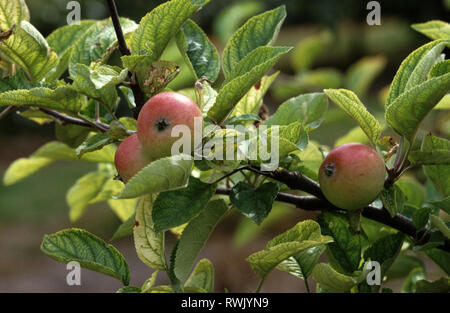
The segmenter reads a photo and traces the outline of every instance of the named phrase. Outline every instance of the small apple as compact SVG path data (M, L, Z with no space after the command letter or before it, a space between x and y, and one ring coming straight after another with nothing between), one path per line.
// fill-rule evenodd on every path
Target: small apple
M126 183L136 174L152 160L145 156L142 150L142 147L138 139L137 134L127 137L119 146L116 152L115 157L115 165L118 172L122 180Z
M138 138L142 145L145 154L150 158L155 159L170 156L173 143L177 141L179 137L172 137L172 130L175 125L185 125L190 129L191 137L191 152L194 144L194 118L199 117L201 122L202 113L196 104L189 98L181 94L173 92L165 92L156 95L147 101L141 110L138 118L137 127Z
M360 209L369 204L375 199L381 191L383 187L386 174L385 164L382 158L375 150L368 146L357 143L346 143L332 150L323 161L319 170L319 182L322 191L327 200L337 207L348 210L355 210Z

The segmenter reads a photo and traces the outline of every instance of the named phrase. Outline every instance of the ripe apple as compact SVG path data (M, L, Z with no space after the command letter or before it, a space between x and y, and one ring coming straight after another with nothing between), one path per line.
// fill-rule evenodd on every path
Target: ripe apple
M332 150L323 161L319 170L319 182L322 191L327 200L339 208L349 210L355 210L360 209L369 204L378 196L383 187L386 174L385 164L382 158L375 150L368 146L357 143L348 143L340 146Z
M170 156L173 143L177 141L179 137L172 137L172 129L177 125L185 125L190 131L191 152L194 144L194 118L199 117L201 122L202 113L196 104L189 98L181 94L173 92L165 92L156 95L147 101L141 110L138 119L137 128L138 138L142 145L145 154L150 158L155 159Z
M142 150L142 147L138 139L137 134L134 135L127 137L119 146L116 152L115 157L115 165L118 172L122 180L126 183L152 160L146 157Z

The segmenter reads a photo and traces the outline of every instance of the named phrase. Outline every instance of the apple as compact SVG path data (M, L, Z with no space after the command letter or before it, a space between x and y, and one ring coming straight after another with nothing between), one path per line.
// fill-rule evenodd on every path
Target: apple
M194 118L198 117L201 122L202 113L196 104L189 98L181 94L173 92L164 92L154 96L146 102L139 113L137 125L137 132L139 140L142 145L145 154L150 158L157 159L171 155L172 145L180 138L176 136L172 137L172 129L177 125L185 125L190 131L191 152L194 144Z
M119 146L116 152L115 157L115 165L118 172L122 180L126 183L136 174L148 164L152 161L143 153L142 147L138 139L137 133L126 138Z
M322 192L327 200L337 207L348 210L355 210L360 209L369 204L376 198L383 188L386 174L385 163L379 154L372 147L357 143L348 143L337 147L331 151L323 161L319 170L319 181Z

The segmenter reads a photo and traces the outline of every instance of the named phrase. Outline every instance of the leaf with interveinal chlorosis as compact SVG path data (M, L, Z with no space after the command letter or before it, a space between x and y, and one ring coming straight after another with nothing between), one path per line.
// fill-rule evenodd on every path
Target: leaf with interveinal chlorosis
M220 90L215 103L208 112L208 117L221 124L233 110L235 106L247 93L252 87L257 84L260 80L277 62L282 56L289 52L290 48L286 47L280 47L278 48L274 48L270 51L266 49L256 49L255 52L251 53L245 58L241 60L241 62L254 64L251 70L233 79L224 85ZM262 63L253 63L257 61Z
M110 138L110 137L109 133L98 133L88 138L76 148L75 152L78 157L80 157L86 153L95 151L99 150L108 145L114 142L114 140Z
M311 93L298 96L290 99L281 104L277 111L264 123L267 125L287 125L299 121L306 125L317 121L321 119L326 111L328 106L328 99L324 93Z
M416 282L416 292L419 293L450 293L450 279L447 277L442 277L438 280L434 281L420 280Z
M142 63L152 63L149 61L151 57L144 55L125 55L120 57L124 68L127 68L130 72L134 72L137 66L141 64Z
M82 159L77 158L75 151L63 143L57 142L49 142L39 149L28 158L21 158L16 160L9 166L4 175L3 182L6 185L12 185L33 174L48 165L57 160L78 160L96 163L114 163L114 158L115 148L111 146L107 146L102 149L91 153L87 153L80 158Z
M110 241L116 240L124 237L131 236L133 233L134 228L135 224L135 214L133 214L125 221L119 226L111 238Z
M77 23L68 25L58 28L49 35L46 39L49 45L56 53L59 57L59 62L57 66L50 70L50 71L46 78L46 81L50 81L59 79L62 74L67 70L69 62L71 58L72 51L75 44L79 38L82 38L84 32L86 32L91 26L98 21L92 20L84 20Z
M189 19L181 26L180 31L176 34L177 45L185 60L197 81L200 77L206 77L209 81L214 82L218 77L220 70L220 59L216 48L210 41L208 37L196 23Z
M362 251L368 241L363 232L356 234L350 227L348 219L343 215L330 212L323 212L318 216L318 221L321 227L322 233L332 237L334 241L327 246L329 253L344 271L350 274L359 268Z
M178 155L159 159L151 163L135 175L125 186L120 195L117 196L118 199L134 198L143 195L151 193L155 193L183 188L187 185L193 165L193 160L191 156L185 155Z
M159 271L157 270L155 270L152 274L150 278L149 278L143 283L141 288L142 292L142 293L146 293L148 291L155 285L157 276L158 276Z
M247 55L259 47L269 45L275 41L282 23L286 17L286 10L285 6L280 6L280 7L253 17L246 22L243 26L239 28L233 36L229 40L223 52L223 69L226 79L229 79L230 74Z
M337 139L335 143L334 142L334 147L337 147L343 144L348 143L353 143L355 142L363 144L369 144L370 142L369 138L366 135L362 129L358 126L353 128L349 131L343 136Z
M184 231L179 241L175 256L175 265L173 271L180 283L183 284L187 279L190 271L196 260L198 255L215 227L227 210L227 206L224 200L212 200L202 212L189 222Z
M384 207L389 213L393 218L397 213L398 213L402 211L404 202L406 201L405 196L401 189L396 185L393 185L391 188L387 189L383 189L380 193L380 197Z
M111 199L107 201L109 206L114 213L118 216L121 221L124 221L128 219L135 211L135 209L138 201L137 197L133 199L120 199L122 200Z
M386 102L386 108L390 107L396 99L409 90L423 83L427 80L429 71L439 58L441 53L448 41L438 40L424 45L412 52L401 64L392 82Z
M55 135L57 139L72 148L78 147L88 136L91 130L89 128L72 124L62 125L56 122L55 127Z
M183 288L190 287L194 287L203 289L210 293L214 292L214 269L212 263L207 259L201 259L197 264L193 271L186 282Z
M9 62L16 64L25 71L30 80L36 82L42 80L52 68L58 65L59 59L55 52L51 50L46 40L34 26L27 21L23 20L13 28L11 35L4 39L0 39L0 53L3 59Z
M412 28L417 31L425 35L434 40L443 39L450 39L450 24L447 23L443 21L437 20L433 20L423 23L415 24L411 25Z
M43 108L54 109L62 111L73 112L75 113L79 111L85 101L85 96L78 93L69 86L60 86L55 89L52 89L44 87L38 87L27 90L11 90L6 92L0 93L0 106L4 105L7 106L25 106L23 107L37 106Z
M151 55L151 61L155 61L159 59L169 42L176 34L187 19L194 13L203 6L207 4L210 0L201 0L197 1L191 0L172 0L158 6L144 16L141 20L137 29L134 33L132 37L129 45L132 55Z
M136 73L141 87L144 92L148 94L155 94L164 89L172 80L176 78L180 71L180 67L176 64L172 62L168 61L159 60L155 61L148 65L141 65L136 68Z
M262 122L262 120L257 114L253 113L248 113L246 114L245 114L237 116L231 118L227 121L227 125L245 125L251 123L258 122Z
M89 97L98 101L105 105L110 109L114 108L116 104L118 95L115 86L124 81L127 77L127 70L111 66L98 64L90 67L80 63L81 64L74 64L71 68L71 74L73 81L72 87L77 91L88 96Z
M405 237L403 233L399 232L399 233L388 235L383 237L372 244L365 250L364 255L364 259L378 262L381 266L381 272L382 278L397 257L402 247L403 243Z
M207 184L194 177L190 177L188 185L186 188L170 191L163 192L159 193L153 205L152 216L155 226L156 232L165 231L169 229L186 223L203 210L215 192L216 188L216 184Z
M272 75L262 77L260 81L249 90L239 101L236 105L231 115L232 117L236 117L247 114L257 114L262 104L263 98L269 88L278 76L279 72L277 72Z
M136 286L125 286L116 291L116 293L141 293L141 288Z
M437 164L435 165L427 165L423 167L425 173L428 178L433 184L436 189L443 198L450 196L450 165L442 164ZM450 150L450 141L444 138L441 138L430 135L426 135L424 139L422 146L421 151L430 152L437 150Z
M84 230L73 228L60 231L54 234L44 236L41 246L42 251L52 258L60 262L67 263L74 261L79 262L82 267L108 275L118 279L125 285L129 285L130 275L128 265L120 252L116 248L90 233Z
M448 87L450 84L450 73L448 73L437 77L432 78L412 88L398 96L394 102L386 109L385 117L390 126L398 133L406 137L410 140L414 137L420 124L425 117L444 96L448 91Z
M312 275L313 279L328 290L333 292L337 292L341 293L349 291L351 288L359 283L358 277L350 276L342 274L333 269L329 264L325 263L319 263L313 268Z
M244 215L249 218L257 224L261 224L271 211L274 200L278 194L279 188L277 184L271 182L263 184L255 188L250 185L243 182L240 182L232 188L230 195L230 200L237 209Z
M117 48L117 36L115 32L113 24L110 18L104 20L98 21L85 30L81 35L78 40L75 41L73 45L69 61L69 72L71 73L72 66L79 63L89 66L93 61L106 60L109 55ZM120 24L124 35L135 31L138 26L134 21L126 18L120 18Z
M22 20L28 21L30 20L30 16L28 8L24 0L7 0L5 1L1 1L0 18L0 30L8 29L15 24L19 24Z
M90 200L94 198L100 191L107 180L108 176L101 172L93 172L85 175L76 181L76 182L68 191L66 196L66 200L68 204L70 209L69 214L70 220L73 222L77 220L82 216L89 204Z
M382 71L384 69L387 62L386 58L382 56L372 56L370 57L365 57L358 61L350 67L347 73L345 87L350 90L360 97L364 97L373 81Z
M200 80L198 86L201 88L196 88L196 93L197 93L196 97L197 101L196 101L202 111L202 112L203 117L206 117L208 112L214 104L216 100L218 93L211 85L207 80Z
M277 236L268 243L265 249L252 254L246 259L250 264L252 268L261 278L265 278L273 269L279 265L281 270L286 270L286 263L281 263L284 261L291 262L293 257L297 256L301 253L307 251L312 248L325 245L333 241L331 237L321 235L319 224L312 220L308 220L299 223L289 230L284 233ZM297 266L302 266L299 262Z
M154 197L153 195L147 195L140 198L136 211L136 217L134 231L134 238L135 246L138 256L143 263L155 269L162 270L167 270L168 267L166 263L164 248L164 232L157 233L154 228L154 224L151 216Z
M366 134L373 144L377 144L376 143L381 133L381 128L379 123L373 115L369 113L363 103L359 100L358 96L349 90L341 89L325 89L324 91L326 95L344 111L348 115L358 123L358 124Z

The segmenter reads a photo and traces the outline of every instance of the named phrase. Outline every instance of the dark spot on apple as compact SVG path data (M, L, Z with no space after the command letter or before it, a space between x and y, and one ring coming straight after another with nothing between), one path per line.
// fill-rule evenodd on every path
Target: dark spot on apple
M336 170L335 167L334 163L328 163L324 168L324 172L326 176L331 177L333 176Z
M158 131L164 131L166 129L170 126L170 122L165 118L160 118L155 124L156 127Z

